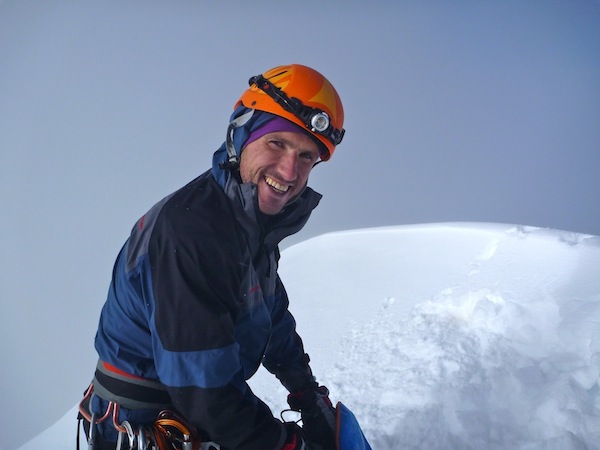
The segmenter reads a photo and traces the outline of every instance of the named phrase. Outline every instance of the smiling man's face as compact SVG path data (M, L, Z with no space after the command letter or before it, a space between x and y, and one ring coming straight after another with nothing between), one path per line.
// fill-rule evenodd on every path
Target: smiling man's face
M309 175L320 154L316 142L307 134L288 131L278 131L276 132L268 133L247 145L242 152L240 163L240 173L242 182L256 184L258 192L258 202L261 212L268 215L278 214L282 209L302 192L308 180Z

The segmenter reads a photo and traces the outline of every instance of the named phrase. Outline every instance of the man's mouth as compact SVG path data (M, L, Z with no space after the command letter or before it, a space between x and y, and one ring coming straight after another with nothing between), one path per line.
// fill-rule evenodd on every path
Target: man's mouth
M265 176L265 182L274 189L279 192L283 193L287 192L290 186L288 185L283 185L279 183L273 179L267 176Z

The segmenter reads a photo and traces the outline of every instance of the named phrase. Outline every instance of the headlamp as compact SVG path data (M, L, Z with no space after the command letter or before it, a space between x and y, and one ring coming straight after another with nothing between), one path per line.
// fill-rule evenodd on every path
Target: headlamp
M315 132L322 133L330 126L330 119L326 112L315 113L311 118L311 131Z
M285 110L295 115L311 132L322 135L330 141L333 145L337 145L342 141L345 131L344 129L338 129L332 126L329 115L324 111L304 105L300 100L294 97L289 97L283 90L276 86L262 75L257 75L249 79L250 87L254 84L260 89L267 94L278 104Z

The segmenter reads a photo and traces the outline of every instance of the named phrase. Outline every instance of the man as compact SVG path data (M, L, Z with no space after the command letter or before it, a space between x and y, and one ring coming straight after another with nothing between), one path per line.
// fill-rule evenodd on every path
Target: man
M214 153L212 169L156 204L137 222L116 261L108 297L101 314L95 344L99 357L95 377L80 408L94 449L115 448L118 439L136 439L138 449L145 438L144 425L155 423L158 412L165 409L175 412L183 429L196 428L204 441L213 441L225 449L271 450L334 449L334 412L326 388L317 385L288 307L288 298L277 272L279 241L302 228L322 197L307 186L310 171L318 162L328 160L344 136L342 103L335 89L319 72L302 65L280 66L250 79L250 88L244 92L235 107L224 144ZM246 382L262 364L288 388L290 406L301 413L303 428L276 420L267 406L253 394Z

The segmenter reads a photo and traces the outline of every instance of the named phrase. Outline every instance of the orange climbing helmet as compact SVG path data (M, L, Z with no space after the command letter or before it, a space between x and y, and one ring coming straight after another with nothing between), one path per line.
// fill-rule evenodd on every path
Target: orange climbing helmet
M345 131L343 127L344 113L340 97L334 87L322 74L311 68L297 64L274 67L263 74L251 77L249 81L250 87L242 95L236 104L236 108L242 104L248 108L264 111L284 118L308 130L324 147L321 156L321 160L329 160L336 146L342 141Z

